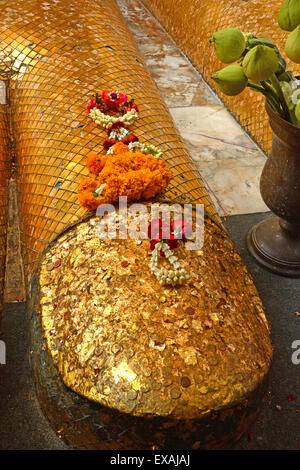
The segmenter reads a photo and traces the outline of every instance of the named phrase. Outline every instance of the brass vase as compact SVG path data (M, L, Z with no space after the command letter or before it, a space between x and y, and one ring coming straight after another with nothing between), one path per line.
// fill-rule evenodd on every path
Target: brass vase
M273 134L272 148L261 175L260 184L261 195L266 204L277 217L273 216L267 218L250 229L247 235L247 246L252 256L264 267L278 274L289 277L300 277L300 128L299 128L284 120L272 110L266 102L266 109Z

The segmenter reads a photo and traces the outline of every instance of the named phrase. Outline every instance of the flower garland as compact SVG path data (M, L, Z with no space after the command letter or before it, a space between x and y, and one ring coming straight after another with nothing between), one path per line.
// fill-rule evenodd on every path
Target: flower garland
M90 153L86 161L86 165L91 175L83 180L78 189L79 202L82 206L91 211L96 210L99 205L105 203L112 203L116 202L120 196L127 196L128 201L144 199L147 200L152 198L164 190L172 178L172 173L168 168L166 163L162 160L155 159L152 154L145 154L138 151L134 152L130 151L127 145L121 142L113 145L113 155L100 157L95 151ZM101 192L97 190L101 186Z
M163 152L157 147L151 144L147 145L136 141L133 141L129 143L129 149L133 151L138 150L143 153L148 154L152 154L156 159L162 158L163 154Z
M181 238L187 235L187 232L191 231L189 224L184 224L181 220L172 222L169 231L163 228L161 219L152 222L148 228L148 236L151 237L153 231L156 232L150 243L150 247L152 251L152 254L150 262L150 269L151 271L162 285L174 285L178 284L180 285L190 278L190 276L187 271L183 268L171 248L176 248L179 240L175 237ZM158 265L159 256L165 256L172 267L172 269L166 269L165 267L159 268Z
M107 129L111 126L117 122L120 122L127 126L131 126L138 117L138 113L135 109L131 109L131 110L126 112L126 114L120 117L117 117L105 114L102 112L97 108L93 108L90 112L90 116L94 121L96 124L100 125L104 128Z
M120 141L129 146L129 149L133 151L138 150L143 153L147 154L151 153L156 158L162 158L163 152L158 148L153 145L140 144L137 136L129 132L126 128L130 126L138 118L139 110L133 99L124 94L117 91L105 90L99 95L98 93L89 100L87 106L87 112L94 122L107 130L107 134L108 138L103 142L103 146L109 155L113 153L112 146ZM108 113L118 113L117 117Z
M102 143L107 155L102 156L93 151L89 153L86 160L86 166L90 175L82 181L78 189L78 196L80 204L89 211L95 211L100 204L107 203L115 203L120 196L127 196L128 201L144 199L151 199L164 190L172 178L172 174L162 156L162 151L153 145L140 143L138 137L128 131L127 127L133 124L138 117L139 110L133 99L118 91L105 90L99 95L98 93L89 100L86 109L89 116L96 124L107 130L107 139ZM154 237L150 232L153 228L151 223L148 229L152 254L149 268L161 284L174 286L182 284L191 277L182 266L172 250L177 247L178 239L184 237L188 228L179 221L173 221L166 234L163 229L161 219L154 223ZM159 256L165 257L172 269L158 267Z
M161 240L156 246L152 253L150 264L150 268L151 272L155 275L161 285L170 285L174 286L177 284L182 284L191 277L187 272L181 265L177 258L169 247L168 244ZM174 269L158 268L158 257L161 250L163 251L170 264L172 265Z
M103 142L103 146L106 151L107 149L107 154L111 154L112 152L111 147L118 142L121 142L127 145L131 144L132 143L138 142L138 137L133 134L129 134L128 130L126 129L124 124L118 121L113 124L113 125L109 127L107 132L108 138Z
M87 112L96 124L100 125L104 128L107 129L117 122L124 124L126 126L130 126L138 117L139 111L138 106L134 103L134 99L130 98L125 94L111 90L105 90L99 95L98 93L90 99L87 105ZM122 114L120 116L114 116L108 113L110 112Z

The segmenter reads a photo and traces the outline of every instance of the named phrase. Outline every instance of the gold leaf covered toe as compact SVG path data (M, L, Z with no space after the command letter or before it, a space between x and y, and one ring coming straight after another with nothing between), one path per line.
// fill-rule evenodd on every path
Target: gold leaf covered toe
M168 287L161 285L149 270L149 240L100 240L96 235L97 216L81 224L62 235L43 258L40 273L40 313L45 336L51 356L65 384L84 397L111 408L138 416L164 416L180 419L200 418L215 410L230 408L248 397L262 382L269 368L272 354L267 321L257 292L239 256L227 236L210 219L206 220L205 242L202 251L187 251L182 241L176 251L178 257L192 277L181 287Z

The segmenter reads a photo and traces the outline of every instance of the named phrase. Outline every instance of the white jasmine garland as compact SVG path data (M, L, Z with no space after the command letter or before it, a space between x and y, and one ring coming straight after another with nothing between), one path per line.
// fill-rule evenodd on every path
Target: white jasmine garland
M150 263L150 267L151 273L155 275L159 282L163 285L171 285L182 284L191 277L187 272L181 265L177 258L169 247L169 245L163 241L161 241L156 244L151 257ZM163 251L166 258L169 262L173 269L167 269L164 267L158 269L158 259L160 254L160 250Z
M161 158L163 154L163 152L158 148L153 145L147 145L137 141L129 143L128 147L130 151L133 151L138 150L142 153L146 154L151 154L157 159ZM127 137L128 133L125 128L119 128L125 131L126 131L126 135L122 136L121 138L116 136L112 136L112 132L114 132L114 130L111 132L109 138L111 139L118 140L122 140L122 139ZM113 146L112 146L107 150L106 154L111 156L114 152L113 151Z
M122 116L117 117L106 114L105 114L95 107L91 109L89 115L94 122L99 125L105 129L107 129L117 122L122 122L125 126L129 126L133 124L134 121L138 118L138 114L136 110L132 109Z
M162 158L163 152L157 147L151 144L147 145L139 142L133 142L129 144L129 148L131 151L138 150L145 154L152 154L156 159Z
M109 137L109 139L115 140L119 140L119 141L126 138L128 135L128 131L126 128L120 127L115 129L114 129L110 132Z

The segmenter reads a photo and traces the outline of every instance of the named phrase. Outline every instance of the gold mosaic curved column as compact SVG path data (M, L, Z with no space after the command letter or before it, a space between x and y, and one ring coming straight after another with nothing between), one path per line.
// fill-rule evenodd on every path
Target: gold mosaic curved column
M40 2L27 0L22 2L1 1L3 11L0 38L4 52L10 56L12 77L10 110L18 172L22 243L28 280L39 261L32 285L29 306L32 334L32 360L41 403L52 424L71 445L83 448L118 449L219 447L239 437L256 415L263 396L272 354L268 325L259 296L239 255L222 227L199 174L195 169L169 114L148 73L126 24L114 0L77 2L68 0ZM174 177L162 199L171 202L203 202L207 212L204 249L198 252L189 252L181 248L177 251L186 268L191 271L191 280L179 288L161 286L149 270L149 241L121 240L100 241L95 232L96 217L81 221L88 215L78 204L76 188L86 174L85 160L89 150L101 150L104 133L88 119L85 109L87 98L104 88L116 88L133 96L140 109L140 117L132 130L141 140L158 146L163 150Z
M0 3L6 10L5 20L0 30L0 40L7 45L3 49L13 57L12 70L17 72L12 83L12 102L15 144L18 163L19 195L21 218L21 232L24 256L24 263L28 273L32 272L39 255L50 240L69 225L81 219L86 213L78 204L77 188L87 171L85 167L86 156L91 149L102 149L105 132L95 126L88 117L85 110L87 99L94 93L108 87L117 88L133 96L140 107L140 117L133 129L142 142L150 142L163 148L169 164L176 176L168 188L166 199L173 200L180 197L182 201L204 201L209 214L216 217L216 212L207 194L204 184L192 163L167 110L155 87L115 2L111 1L90 3L86 0L80 3L65 1L47 4L27 1L17 4L10 1Z
M264 97L260 94L254 92L247 88L239 97L229 97L219 92L211 78L211 74L225 66L218 59L215 54L213 45L209 43L210 36L218 29L229 27L236 27L245 32L250 32L256 35L272 39L284 55L284 46L288 34L279 28L277 21L277 16L283 0L227 0L142 0L149 9L159 20L190 59L208 83L219 95L226 106L234 116L251 135L264 151L268 152L271 148L272 136L267 115L264 108ZM300 69L297 65L287 60L289 68L299 75Z

